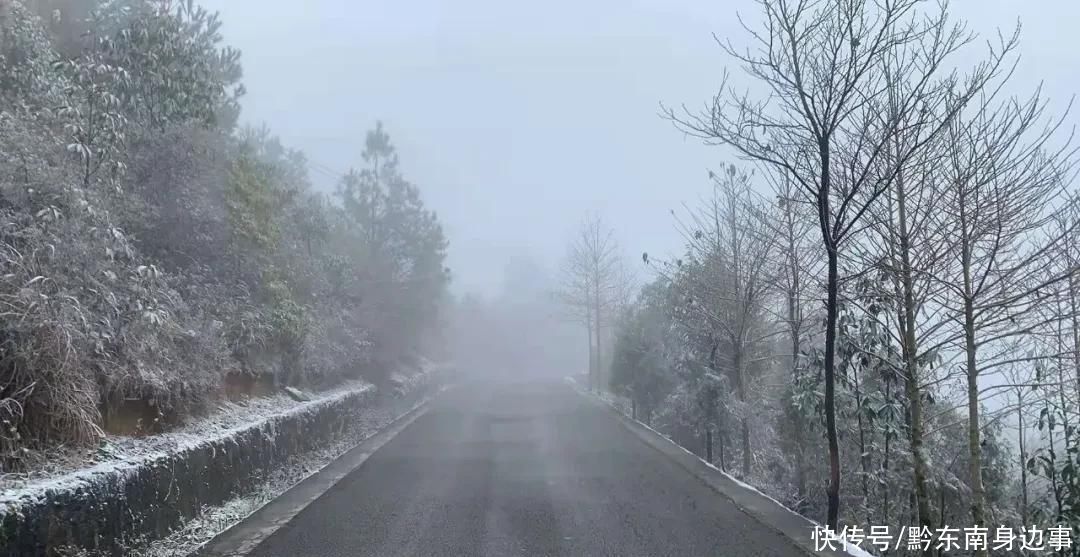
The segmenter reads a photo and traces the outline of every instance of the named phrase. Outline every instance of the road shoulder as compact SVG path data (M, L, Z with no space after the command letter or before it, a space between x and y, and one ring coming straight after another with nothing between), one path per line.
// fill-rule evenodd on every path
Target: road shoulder
M815 551L812 535L816 523L798 514L758 491L732 478L694 454L652 429L629 417L605 401L574 388L573 390L593 404L602 407L616 416L622 425L647 445L668 457L689 473L703 482L720 495L728 499L737 507L753 519L787 538L800 549L811 555L850 556L846 551Z
M428 401L409 411L314 474L305 479L274 499L242 521L213 538L195 554L201 557L225 557L245 555L302 511L366 461L380 448L428 411L430 405Z

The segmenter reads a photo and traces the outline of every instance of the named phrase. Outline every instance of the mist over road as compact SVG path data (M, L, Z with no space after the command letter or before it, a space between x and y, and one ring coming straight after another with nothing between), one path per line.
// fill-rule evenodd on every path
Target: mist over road
M648 446L620 425L615 417L556 380L529 380L513 383L471 383L458 386L435 401L431 409L374 454L364 464L267 539L251 554L259 557L326 556L680 556L773 556L804 555L787 540L743 513L663 455Z

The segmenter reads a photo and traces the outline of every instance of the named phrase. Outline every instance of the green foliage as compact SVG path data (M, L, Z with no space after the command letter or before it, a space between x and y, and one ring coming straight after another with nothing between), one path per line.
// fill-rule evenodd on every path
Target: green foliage
M369 165L360 171L351 171L342 179L337 193L342 202L345 230L350 241L342 255L353 261L366 261L360 280L373 285L375 294L368 300L382 323L372 332L374 341L398 352L414 349L416 340L433 321L441 295L449 280L449 274L444 265L447 243L436 215L425 207L415 186L403 178L398 170L398 155L380 121L368 134L362 158Z
M635 401L638 407L639 417L648 423L653 413L668 395L675 380L674 372L670 364L675 341L671 318L664 306L665 283L659 282L650 285L643 291L637 304L626 310L617 327L610 383L612 390Z
M281 196L274 186L273 179L266 166L246 152L241 152L234 161L230 170L226 194L226 202L233 233L239 245L239 251L254 250L261 253L271 249L277 241L280 232L278 224L275 219L282 205Z
M129 77L123 68L109 64L96 54L91 54L83 59L74 59L57 62L53 68L66 77L69 83L64 89L66 104L59 109L58 115L64 123L63 129L69 140L66 146L67 151L76 155L81 163L83 186L90 187L92 180L103 167L110 170L113 181L125 170L125 164L119 157L125 138L127 119L122 110L116 91Z
M1031 454L1025 464L1029 472L1044 479L1048 485L1045 499L1035 506L1036 513L1040 519L1051 522L1072 524L1075 535L1080 528L1080 433L1075 422L1077 418L1074 409L1056 402L1056 397L1051 395L1046 400L1038 415L1037 430L1045 435L1046 443Z
M221 46L220 17L189 1L171 2L136 0L111 0L94 12L92 31L98 39L96 46L110 63L129 70L131 76L118 87L118 94L126 110L134 119L156 128L192 120L208 125L218 124L227 130L238 111L237 101L243 90L238 84L241 74L238 50Z
M15 1L8 6L7 28L0 36L0 97L5 107L13 107L22 104L24 108L33 107L39 110L59 106L64 83L56 79L51 64L60 57L52 45L46 29L40 19L25 8L21 2Z

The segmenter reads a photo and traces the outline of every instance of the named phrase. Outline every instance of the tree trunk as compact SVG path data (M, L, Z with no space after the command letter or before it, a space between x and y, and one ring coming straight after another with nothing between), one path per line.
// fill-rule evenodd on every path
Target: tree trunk
M725 443L724 436L722 431L718 434L719 448L719 453L720 467L722 471L726 472L726 466Z
M1021 506L1020 511L1021 519L1021 524L1028 524L1028 507L1029 503L1028 496L1027 458L1024 427L1023 404L1023 393L1022 388L1017 388L1018 408L1018 438L1020 465L1021 487Z
M968 415L969 468L971 495L971 507L973 526L985 528L985 492L982 479L980 413L978 395L978 373L976 355L974 312L974 304L968 296L965 300L965 346L966 352ZM970 271L965 268L965 284L970 287ZM974 553L981 557L987 555L983 549Z
M829 481L827 489L827 516L826 525L835 531L838 525L841 476L835 405L835 349L837 333L839 279L838 274L838 246L831 227L832 219L830 203L831 185L830 159L831 155L829 138L822 138L818 145L821 166L820 179L816 202L822 239L827 255L828 267L827 284L826 323L824 355L824 373L825 389L824 400L829 469Z
M1071 269L1068 283L1071 319L1071 330L1072 334L1074 363L1076 382L1077 397L1080 399L1080 322L1078 322L1078 311L1076 291L1076 271ZM1071 266L1074 261L1072 254L1072 249L1068 242L1066 243L1069 255L1067 259Z
M717 436L719 443L719 453L720 467L722 471L726 472L725 438L724 430L725 424L722 414L718 414L718 427Z
M1061 421L1062 431L1065 432L1063 439L1066 456L1074 454L1072 446L1072 436L1068 434L1072 429L1069 418L1069 410L1071 405L1066 396L1065 364L1063 355L1065 351L1064 340L1063 320L1059 319L1057 322L1057 354L1055 358L1057 361L1057 370L1059 386L1057 390L1061 412ZM1061 298L1060 293L1055 293L1057 316L1062 315Z
M596 343L596 361L597 389L600 390L602 381L603 370L602 347L601 307L600 292L599 276L598 273L594 285L594 300Z
M1049 453L1050 465L1048 469L1051 481L1052 493L1054 497L1056 512L1055 517L1062 517L1064 507L1061 488L1059 488L1056 457L1056 445L1054 431L1055 427L1047 427L1047 431L1049 446ZM1048 416L1053 412L1049 405L1048 401L1044 399L1044 410Z
M799 280L794 237L789 235L789 248L792 277L791 289L788 293L788 317L791 334L792 351L790 365L793 379L798 371L798 359L801 348L801 341L798 322L801 318L798 306ZM803 440L804 436L802 419L794 419L796 474L796 484L798 499L804 502L807 496Z
M966 361L968 418L969 468L973 527L985 527L985 493L982 478L980 413L978 395L977 345L975 340L974 291L971 274L972 262L972 243L969 233L964 196L961 195L959 207L959 221L961 233L961 261L963 278L964 326ZM986 550L977 550L974 554L978 557L986 557Z
M854 380L856 400L856 409L857 425L859 432L859 445L860 457L861 487L864 508L867 514L866 519L866 524L872 524L873 520L870 514L869 496L870 458L868 451L866 450L865 431L865 427L863 415L863 401L860 382L861 378L858 374L857 368L854 372Z
M747 399L746 392L746 381L742 364L741 349L736 339L734 346L733 362L737 381L737 388L738 396L743 413L741 421L742 451L742 473L745 478L749 476L752 459L750 449L749 417L744 414L748 411L746 403Z
M918 509L918 504L916 498L915 490L913 489L908 492L908 503L909 519L912 524L919 524L920 520ZM904 415L905 428L910 432L911 426L911 415L910 408L905 408ZM931 529L933 526L931 523Z
M591 391L595 389L595 375L594 371L595 367L595 355L593 343L593 326L592 307L590 303L587 307L587 325L588 347L589 354L587 388Z
M804 437L803 424L801 419L795 419L795 426L796 448L795 454L796 462L796 485L798 497L801 502L805 501L807 497L806 476L806 468L803 441Z
M882 502L882 519L881 523L890 523L889 489L888 478L890 469L891 453L891 429L886 429L884 440L884 451L881 468L880 494ZM886 378L885 391L885 404L891 404L892 400L892 381Z
M917 361L918 349L915 325L915 308L914 291L910 252L910 236L907 224L906 191L902 174L898 174L896 192L900 265L900 284L902 291L903 303L901 320L903 344L901 348L905 367L905 394L908 400L910 419L910 445L913 461L913 483L918 525L932 529L933 521L927 485L928 467L923 444L925 434L924 430L920 381L920 372ZM929 549L924 551L924 555L932 555Z
M706 414L706 421L712 420L714 415L717 423L717 435L719 443L720 469L726 472L725 446L725 440L726 424L723 413L719 411L719 394L716 387L712 386L710 390L709 402L710 406ZM717 357L720 341L721 340L710 337L711 348L709 359L710 370L714 373L718 373Z
M836 422L835 401L835 378L834 371L838 308L838 255L836 247L830 243L827 247L828 259L827 309L824 367L825 393L824 397L829 468L829 482L827 490L828 507L826 525L835 530L838 525L840 483L841 479L840 460Z
M749 477L752 463L752 456L750 450L750 432L748 418L744 416L742 420L742 442L743 448L742 471L744 477Z

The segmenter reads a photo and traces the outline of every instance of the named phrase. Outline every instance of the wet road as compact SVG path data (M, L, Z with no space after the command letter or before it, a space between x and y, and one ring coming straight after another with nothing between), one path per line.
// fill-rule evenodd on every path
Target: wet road
M322 556L620 556L784 556L805 555L784 538L751 518L627 430L611 414L558 382L526 382L500 385L462 385L442 395L427 412L374 454L370 459L258 546L252 555L263 557Z

